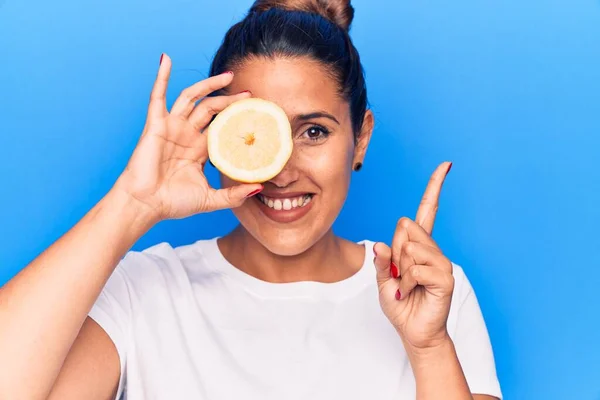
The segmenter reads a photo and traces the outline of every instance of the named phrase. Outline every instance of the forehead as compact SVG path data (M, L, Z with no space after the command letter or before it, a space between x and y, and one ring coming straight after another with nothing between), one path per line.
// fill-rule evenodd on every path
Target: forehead
M337 83L327 71L323 65L307 58L257 58L246 61L238 68L234 70L235 76L228 90L231 94L246 90L250 90L254 96L277 103L290 117L294 115L313 112L318 110L341 116L349 111L346 103L339 94Z

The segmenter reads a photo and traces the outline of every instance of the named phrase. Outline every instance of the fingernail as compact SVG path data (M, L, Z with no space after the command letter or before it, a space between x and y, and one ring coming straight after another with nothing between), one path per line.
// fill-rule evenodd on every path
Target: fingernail
M224 74L227 74L234 75L233 71L228 71L224 72Z
M373 252L375 256L376 257L377 257L377 253L375 247L373 247Z
M390 270L390 271L392 278L397 279L399 275L399 271L397 266L392 262L391 261Z
M159 66L160 65L162 64L163 56L164 58L164 54L165 53L161 54L159 62Z
M253 191L246 196L248 198L253 196L261 192L262 191L262 187L261 189L257 189Z
M452 167L453 163L451 162L446 174L447 175L450 171Z
M397 290L396 294L395 295L396 300L400 300L401 296L400 290Z
M248 90L246 90L240 93L245 93L252 94L252 92Z

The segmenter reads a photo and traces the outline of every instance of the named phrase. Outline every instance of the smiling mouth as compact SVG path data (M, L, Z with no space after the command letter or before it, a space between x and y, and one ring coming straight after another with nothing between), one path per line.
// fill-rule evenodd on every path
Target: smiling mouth
M296 209L304 207L310 203L314 195L312 194L305 194L305 195L287 198L272 198L265 196L261 194L257 194L256 198L268 207L277 211L281 211L282 210L287 211Z

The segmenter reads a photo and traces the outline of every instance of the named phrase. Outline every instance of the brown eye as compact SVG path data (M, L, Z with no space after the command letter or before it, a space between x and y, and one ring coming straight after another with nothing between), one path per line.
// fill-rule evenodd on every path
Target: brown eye
M307 138L311 140L316 141L324 139L329 135L329 131L325 128L320 126L315 125L306 130L304 134Z

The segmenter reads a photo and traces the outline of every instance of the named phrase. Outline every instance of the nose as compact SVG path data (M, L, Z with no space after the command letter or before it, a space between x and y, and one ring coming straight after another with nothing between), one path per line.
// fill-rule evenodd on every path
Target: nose
M298 181L300 175L300 171L297 165L297 161L296 152L294 149L290 158L281 171L274 177L267 182L274 185L279 188L284 188L289 186Z

